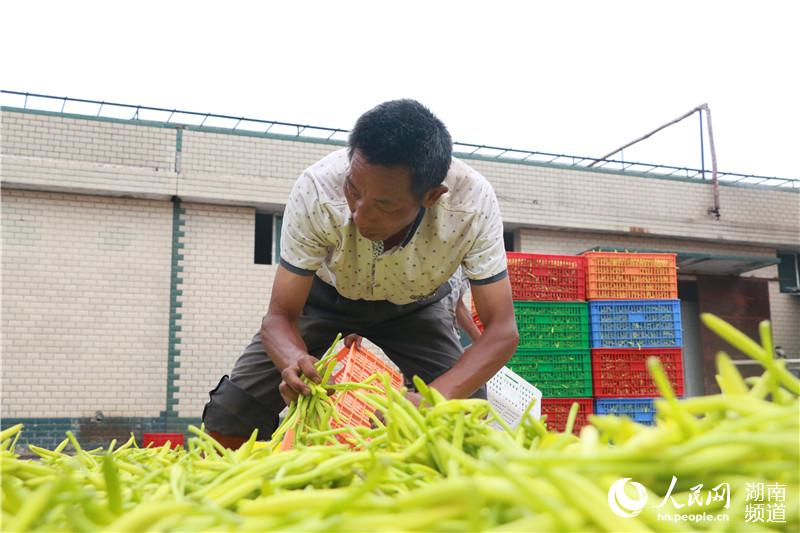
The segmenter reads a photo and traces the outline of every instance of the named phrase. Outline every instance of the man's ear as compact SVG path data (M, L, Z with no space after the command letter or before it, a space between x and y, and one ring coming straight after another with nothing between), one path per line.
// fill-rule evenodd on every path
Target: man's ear
M428 190L424 195L422 205L427 209L431 208L441 196L449 190L447 186L441 185Z

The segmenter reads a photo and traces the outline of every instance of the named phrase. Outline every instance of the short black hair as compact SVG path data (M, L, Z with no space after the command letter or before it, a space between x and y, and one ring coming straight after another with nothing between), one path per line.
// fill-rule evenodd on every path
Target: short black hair
M452 139L444 124L427 108L417 101L410 99L386 101L361 115L349 135L348 149L351 160L356 149L370 164L388 166L401 165L408 168L411 175L411 191L414 196L421 199L427 191L443 182L451 163L452 155Z

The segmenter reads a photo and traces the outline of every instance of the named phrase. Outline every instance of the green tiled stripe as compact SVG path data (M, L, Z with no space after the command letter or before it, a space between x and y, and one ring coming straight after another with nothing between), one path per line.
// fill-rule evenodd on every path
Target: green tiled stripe
M176 415L167 417L163 411L159 417L106 417L100 420L86 417L66 418L3 418L0 422L0 429L5 429L20 423L24 426L15 452L24 456L28 455L27 445L31 444L51 450L66 438L65 433L71 430L84 449L91 449L99 447L108 447L112 440L116 439L118 445L128 440L132 433L141 447L144 433L155 432L183 433L186 441L192 436L186 428L190 425L200 426L200 418L181 418ZM71 452L73 448L67 447L67 453Z
M176 140L175 157L174 170L177 174L181 172L182 153L183 133L183 128L178 127L176 130Z
M184 293L180 288L183 283L183 279L179 274L183 272L183 267L178 264L185 257L178 252L185 247L181 240L186 235L183 230L185 210L181 205L179 198L173 196L172 249L170 293L170 305L167 362L167 375L165 413L167 417L177 413L178 398L176 396L180 389L176 382L180 375L176 372L180 365L177 359L181 353L177 346L181 340L179 334L183 329L178 323L183 317L178 311L182 306L177 297ZM178 130L176 150L180 154L182 135L182 130ZM179 165L179 159L175 162Z

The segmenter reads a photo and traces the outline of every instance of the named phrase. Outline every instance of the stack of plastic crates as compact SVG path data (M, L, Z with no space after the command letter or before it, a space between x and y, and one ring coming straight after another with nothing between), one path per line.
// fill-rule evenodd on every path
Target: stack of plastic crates
M653 399L658 393L646 367L648 357L659 357L676 394L682 395L684 391L680 303L677 296L676 254L660 254L601 252L587 252L587 296L589 300L592 369L595 401L595 414L613 414L628 417L640 423L652 424L654 420Z
M589 322L588 309L585 299L585 258L577 256L508 253L508 270L516 319L520 340L517 351L506 366L542 392L542 415L547 415L547 425L552 430L563 431L571 404L577 400L581 410L574 426L576 434L586 422L586 416L591 413L592 378L589 345ZM478 327L482 327L472 307Z

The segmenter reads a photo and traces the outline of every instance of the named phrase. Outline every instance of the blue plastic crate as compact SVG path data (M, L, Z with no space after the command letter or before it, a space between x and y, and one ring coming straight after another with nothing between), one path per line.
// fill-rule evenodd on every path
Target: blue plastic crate
M615 300L611 301L589 301L590 335L592 348L651 348L682 347L682 336L680 306L680 300Z
M653 425L655 416L654 401L652 398L620 398L616 399L595 399L595 414L599 415L608 414L620 416L626 416L638 423L645 425Z

